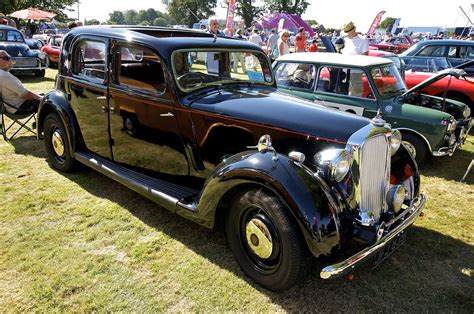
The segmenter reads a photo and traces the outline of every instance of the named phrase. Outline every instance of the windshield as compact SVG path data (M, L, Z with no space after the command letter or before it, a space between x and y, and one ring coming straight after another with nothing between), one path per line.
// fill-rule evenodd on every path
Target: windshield
M254 51L234 51L234 52L215 50L182 50L173 53L172 58L173 69L179 89L186 92L198 89L229 83L259 83L273 85L273 79L267 57L262 53Z
M378 92L383 98L389 97L403 93L406 89L405 84L397 70L396 66L392 64L393 65L388 65L371 69L371 76L374 82Z
M427 72L434 73L451 67L446 58L424 57L419 57L413 56L415 57L403 57L405 64L405 69L419 72Z

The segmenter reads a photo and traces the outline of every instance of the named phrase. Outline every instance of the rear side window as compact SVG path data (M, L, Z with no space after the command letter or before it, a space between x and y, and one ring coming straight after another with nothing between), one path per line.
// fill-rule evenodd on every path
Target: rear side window
M85 40L86 41L82 41L75 45L73 52L73 73L77 75L85 78L99 81L103 81L105 79L106 61L106 47L105 43L101 42Z
M426 56L441 57L445 55L446 46L434 46L430 45L432 46L427 46L422 49L417 55L420 56Z
M448 56L450 58L467 58L468 54L469 47L467 46L451 46L449 47Z
M314 85L315 77L315 68L313 65L305 63L298 63L285 63L280 65L276 71L275 75L277 82L278 86L286 87L291 88L312 90Z
M331 67L322 67L318 75L317 90L320 91L329 93L346 95L359 98L374 99L375 97L367 78L365 72L359 69L340 67Z
M116 77L116 83L124 87L142 90L150 92L155 92L162 93L165 89L165 82L163 68L160 57L150 49L145 47L133 45L119 45L117 51L119 64L117 65L118 73Z

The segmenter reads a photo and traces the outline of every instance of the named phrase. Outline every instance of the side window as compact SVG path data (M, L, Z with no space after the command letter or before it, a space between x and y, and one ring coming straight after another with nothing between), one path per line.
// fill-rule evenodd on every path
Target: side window
M446 47L444 46L426 46L416 55L421 56L427 56L438 57L442 57L444 56Z
M117 52L120 57L117 58L119 62L118 67L119 71L116 80L119 85L131 88L160 93L164 92L165 88L164 72L161 61L158 55L148 48L134 45L122 45L118 47Z
M470 59L474 59L474 46L470 46L467 53L467 58Z
M302 89L313 90L314 83L315 79L315 68L313 65L305 63L286 63L279 66L275 74L276 76L278 86L289 87L293 88Z
M370 99L374 99L374 94L367 78L367 75L362 70L358 69L338 67L322 67L319 73L318 77L317 90L330 93L346 95L354 97ZM383 77L383 72L379 74Z
M79 76L94 80L101 81L105 80L106 60L106 46L104 43L95 41L86 40L82 41L75 45L73 52L73 73Z

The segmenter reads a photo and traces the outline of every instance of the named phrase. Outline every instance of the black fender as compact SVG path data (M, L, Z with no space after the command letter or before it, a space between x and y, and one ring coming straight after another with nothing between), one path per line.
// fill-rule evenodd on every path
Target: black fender
M58 114L64 125L66 130L67 141L71 148L70 152L72 157L74 157L74 154L77 136L77 122L73 111L71 107L67 98L66 94L57 90L46 93L41 102L38 109L38 134L41 134L44 130L44 119L49 113L54 112Z
M262 153L255 151L247 151L235 155L222 162L208 178L201 193L197 206L197 217L194 214L192 219L213 228L219 211L227 209L219 205L229 191L256 185L270 190L281 199L295 219L304 237L311 252L316 256L330 254L333 248L338 248L340 243L339 224L335 207L335 200L328 186L319 176L314 174L306 167L291 160L285 155L278 154L276 161L272 152Z
M404 173L405 166L408 165L412 170L413 174L414 188L415 186L414 193L414 197L418 197L420 193L420 175L416 161L406 148L403 143L402 143L396 153L392 156L391 169L391 174L395 176L396 180L402 174Z

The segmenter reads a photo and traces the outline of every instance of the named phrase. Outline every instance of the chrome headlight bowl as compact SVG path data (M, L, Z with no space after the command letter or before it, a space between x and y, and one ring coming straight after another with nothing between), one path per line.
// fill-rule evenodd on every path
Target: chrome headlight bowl
M447 125L447 132L450 133L455 131L457 126L457 121L453 120L451 120Z
M386 201L387 199L387 204L390 210L392 210L395 214L399 213L405 199L406 194L407 192L404 186L402 185L395 185L390 188L387 194Z
M402 140L402 136L401 132L395 129L391 131L391 132L388 136L389 141L390 145L391 154L392 156L397 152L401 145Z
M349 171L351 167L353 161L353 157L351 153L344 149L328 149L317 153L314 157L315 163L322 169L326 176L338 182L342 181Z

